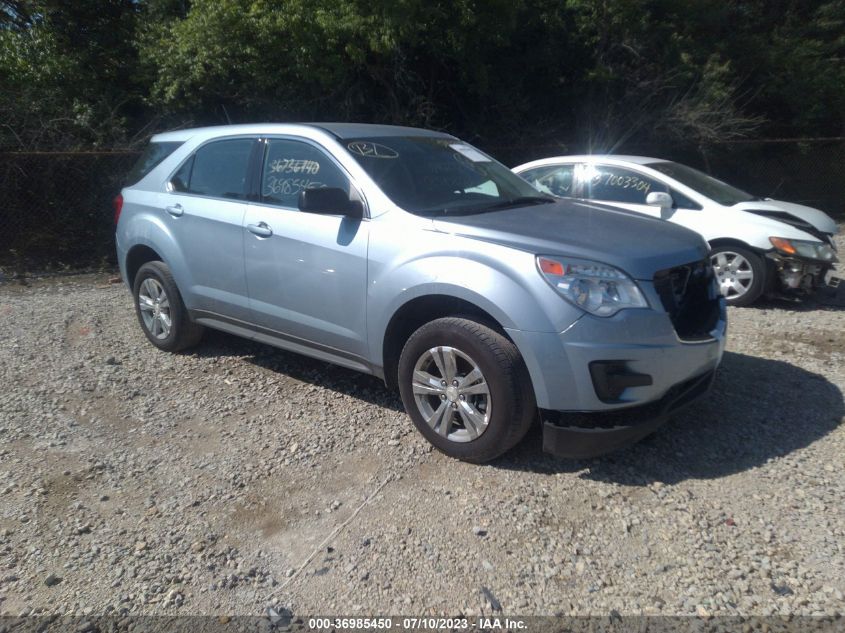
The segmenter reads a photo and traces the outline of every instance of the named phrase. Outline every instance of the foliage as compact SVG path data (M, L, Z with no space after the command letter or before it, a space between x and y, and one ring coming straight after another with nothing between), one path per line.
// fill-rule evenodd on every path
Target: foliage
M745 135L842 135L845 100L845 4L838 0L645 0L636 3L622 0L143 0L0 0L0 144L9 147L54 147L126 145L156 126L268 120L363 120L444 128L470 139L499 145L543 138L611 150L623 143L656 141L702 145Z
M61 148L83 145L109 145L124 142L127 134L146 113L138 97L144 88L136 82L137 52L134 42L138 6L131 0L33 0L0 4L0 144L13 147L46 147Z

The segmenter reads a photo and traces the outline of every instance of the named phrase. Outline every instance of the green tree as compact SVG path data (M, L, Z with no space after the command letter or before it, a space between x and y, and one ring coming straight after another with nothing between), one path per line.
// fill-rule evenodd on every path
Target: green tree
M144 107L140 99L143 89L136 78L137 52L134 42L134 32L139 6L131 0L76 0L72 2L57 0L33 0L26 2L4 2L0 8L0 118L0 146L26 148L110 145L126 140L126 129L135 124Z
M0 147L71 147L128 144L156 127L252 120L359 120L444 128L491 147L559 141L607 150L642 142L678 143L696 147L744 135L841 135L845 102L845 4L838 0L559 0L54 0L0 0Z
M577 53L570 44L563 5L552 0L459 0L455 2L418 0L284 0L196 0L184 19L159 23L148 30L142 40L142 60L158 74L152 97L164 107L178 111L203 112L218 119L224 111L240 117L268 116L279 119L357 118L367 120L446 127L472 133L502 128L502 122L538 117L535 100L548 112L568 106L548 97L562 85L572 85L579 74Z

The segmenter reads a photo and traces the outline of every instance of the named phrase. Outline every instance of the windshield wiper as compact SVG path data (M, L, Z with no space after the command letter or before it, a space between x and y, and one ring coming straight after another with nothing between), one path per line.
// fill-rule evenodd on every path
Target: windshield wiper
M484 206L480 211L486 211L490 210L507 208L509 207L536 204L554 203L556 201L553 197L539 196L522 196L514 198L500 201L499 202Z
M436 215L470 215L515 206L546 203L551 203L556 201L553 197L533 196L523 196L505 200L490 204L480 204L450 207L439 207L417 211L417 213L428 217L432 217Z

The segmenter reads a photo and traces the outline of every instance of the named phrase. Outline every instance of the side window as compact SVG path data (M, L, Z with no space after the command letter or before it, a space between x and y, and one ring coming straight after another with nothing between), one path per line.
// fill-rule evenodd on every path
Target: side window
M194 162L194 155L192 155L178 170L171 179L171 183L174 191L181 192L188 192L188 185L190 181L191 173Z
M201 147L185 162L171 179L173 190L220 198L237 199L246 199L246 179L250 153L254 142L252 139L234 139L212 142Z
M584 181L587 197L594 200L635 204L646 204L646 196L653 191L668 192L668 187L650 178L627 169L616 167L597 165L586 167Z
M261 201L296 209L300 192L306 189L327 187L332 188L339 188L349 193L351 183L337 165L322 151L308 143L284 139L270 139L267 144L262 175Z
M524 179L541 191L560 197L574 197L575 193L574 186L574 165L555 165L553 166L545 166L527 170L520 175Z

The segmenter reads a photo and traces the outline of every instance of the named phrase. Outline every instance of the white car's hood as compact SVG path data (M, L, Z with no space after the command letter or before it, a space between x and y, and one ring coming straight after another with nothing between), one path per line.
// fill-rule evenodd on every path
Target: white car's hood
M811 225L818 231L831 235L836 234L837 230L836 222L824 212L814 208L784 201L767 199L740 203L732 208L742 211L768 211L786 213L798 219ZM763 216L772 220L779 221L778 216ZM785 222L799 229L802 228L789 222Z

